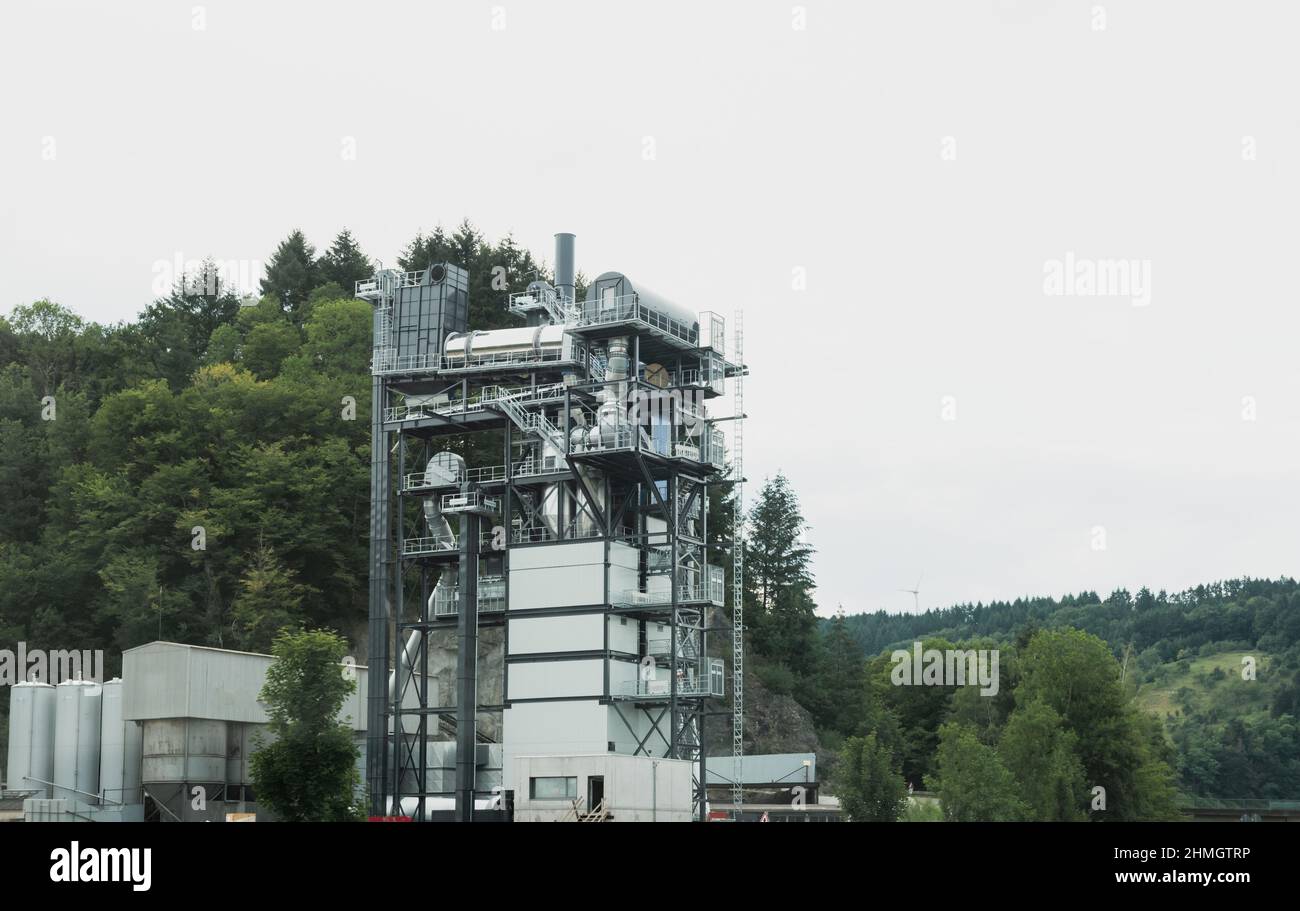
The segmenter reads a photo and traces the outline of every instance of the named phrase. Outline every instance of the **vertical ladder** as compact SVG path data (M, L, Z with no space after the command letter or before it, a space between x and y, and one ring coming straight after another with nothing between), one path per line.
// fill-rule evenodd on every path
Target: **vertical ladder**
M736 821L740 820L743 798L742 778L743 732L744 665L743 546L744 521L743 504L744 469L743 464L743 428L744 424L743 383L744 366L743 353L743 309L735 312L734 358L738 369L734 379L734 426L732 466L734 472L732 548L733 554L733 655L732 659L733 743L732 749L733 759L732 801Z

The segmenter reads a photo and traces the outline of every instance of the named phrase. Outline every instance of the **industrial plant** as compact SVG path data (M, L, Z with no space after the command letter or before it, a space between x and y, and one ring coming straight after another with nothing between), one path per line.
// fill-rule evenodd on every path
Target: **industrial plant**
M621 272L602 272L577 297L573 234L556 234L554 284L538 280L500 302L525 325L484 331L469 325L469 274L449 262L410 272L382 270L354 289L373 309L370 575L367 665L343 667L359 684L339 718L354 731L364 795L372 818L471 821L686 821L740 817L742 788L743 656L742 562L743 340L740 313L734 316L730 346L724 317L672 304ZM186 821L268 817L257 803L248 760L266 734L267 713L258 697L272 657L158 641L124 652L121 680L24 681L12 688L6 794L22 796L26 821L70 819ZM731 754L707 758L704 733L710 726L730 734ZM732 512L717 515L728 491Z
M576 297L573 234L556 234L555 285L537 280L505 303L526 325L478 332L468 324L468 274L445 262L414 272L381 271L355 291L373 304L373 354L369 668L386 670L390 689L371 688L367 697L366 776L373 814L427 819L450 800L455 819L468 820L494 797L474 762L482 748L501 749L504 792L511 797L515 819L545 819L571 812L620 819L705 819L708 809L703 731L725 713L729 655L734 755L740 757L743 667L740 586L734 586L730 618L725 609L725 566L741 579L741 549L731 546L735 530L710 524L710 492L721 483L741 484L742 335L738 317L730 352L723 316L680 308L619 272L602 272ZM709 404L729 392L734 397L731 450ZM454 742L455 775L438 774L434 758Z

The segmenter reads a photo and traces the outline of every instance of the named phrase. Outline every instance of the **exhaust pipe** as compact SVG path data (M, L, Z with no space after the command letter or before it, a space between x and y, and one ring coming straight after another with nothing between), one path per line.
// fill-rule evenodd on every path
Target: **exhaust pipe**
M557 294L561 299L571 302L575 299L575 278L574 251L575 235L571 233L555 233L555 286Z

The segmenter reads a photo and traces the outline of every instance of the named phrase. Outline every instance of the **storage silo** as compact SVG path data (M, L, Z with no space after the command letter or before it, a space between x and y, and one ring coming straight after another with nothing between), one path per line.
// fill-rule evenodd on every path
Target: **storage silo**
M102 691L101 685L86 681L64 681L56 687L56 696L53 776L54 796L85 804L98 802Z
M123 720L123 688L121 679L115 678L102 685L102 699L99 791L106 804L134 805L142 802L141 777L143 730L136 722Z
M174 718L143 721L142 781L145 792L157 803L165 808L168 819L183 821L218 820L222 818L220 796L225 784L229 733L227 722L192 718ZM196 794L204 795L198 806L192 802Z
M49 782L53 780L55 729L55 686L38 682L19 682L11 688L7 769L7 787L11 790L35 790L41 792L36 797L41 799L50 797Z

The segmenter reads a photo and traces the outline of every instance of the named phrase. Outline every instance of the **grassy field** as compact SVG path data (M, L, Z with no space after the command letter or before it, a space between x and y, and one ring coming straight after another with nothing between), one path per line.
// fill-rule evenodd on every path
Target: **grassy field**
M1205 709L1212 690L1217 703L1231 705L1235 712L1245 715L1266 710L1268 705L1267 689L1257 682L1242 680L1243 658L1249 656L1256 658L1256 674L1262 678L1268 662L1268 656L1260 652L1230 651L1169 663L1163 677L1155 682L1145 683L1138 689L1135 699L1139 707L1162 718L1169 714L1177 716L1184 714L1184 700L1179 697L1179 691L1186 687L1188 703L1192 709ZM1220 679L1212 677L1216 669L1223 673Z

